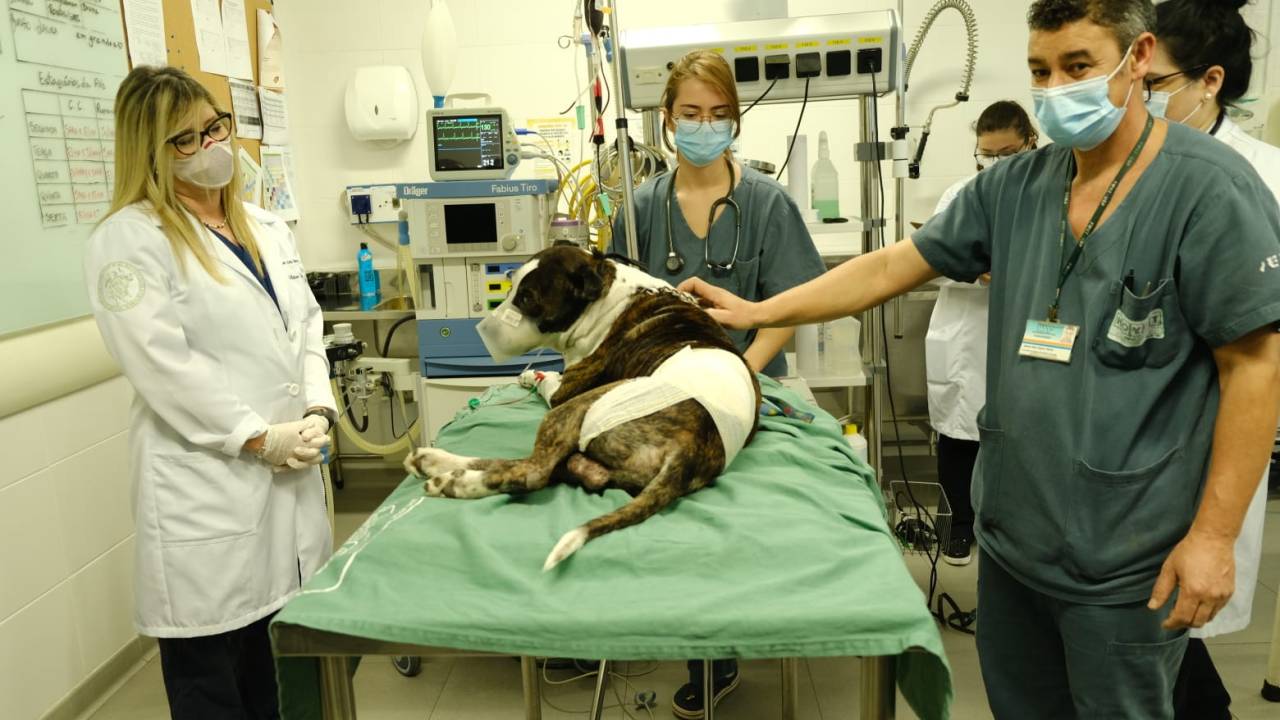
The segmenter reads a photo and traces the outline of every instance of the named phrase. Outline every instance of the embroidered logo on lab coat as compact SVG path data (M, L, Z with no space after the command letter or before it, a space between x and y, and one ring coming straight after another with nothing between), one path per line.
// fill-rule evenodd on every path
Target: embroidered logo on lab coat
M1117 309L1107 335L1109 339L1125 347L1134 348L1140 347L1149 340L1156 339L1161 339L1165 338L1163 310L1155 309L1144 319L1135 321L1127 317L1121 310Z
M124 312L138 305L145 295L146 289L145 280L139 268L127 262L117 261L103 267L98 277L98 296L103 307L112 312Z

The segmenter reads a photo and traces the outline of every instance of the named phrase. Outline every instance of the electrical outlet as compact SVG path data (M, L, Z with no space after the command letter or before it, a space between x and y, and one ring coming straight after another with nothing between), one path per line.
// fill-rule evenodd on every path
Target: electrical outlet
M881 72L882 52L881 48L869 48L858 51L856 56L857 70L858 74L877 74Z
M346 188L347 208L351 224L390 223L399 221L400 204L395 185L376 185L374 186L354 186Z

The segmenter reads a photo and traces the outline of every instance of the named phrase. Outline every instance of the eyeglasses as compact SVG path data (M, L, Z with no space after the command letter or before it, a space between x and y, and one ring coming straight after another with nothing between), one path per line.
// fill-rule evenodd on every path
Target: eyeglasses
M732 119L728 110L716 110L709 114L703 114L690 110L676 114L677 119L699 122L712 122Z
M184 156L192 156L201 148L206 137L216 142L220 142L228 139L232 131L232 114L224 112L217 116L199 133L189 130L174 136L166 141L174 147L178 153Z
M1158 86L1176 77L1185 75L1189 77L1194 74L1208 69L1210 66L1206 64L1202 64L1184 70L1156 77L1149 80L1143 79L1145 96L1143 100L1150 100L1152 91Z
M988 165L1002 159L1010 157L1026 150L1030 147L1034 141L1028 141L1016 149L994 154L989 154L980 152L975 149L974 155L975 161L982 165Z

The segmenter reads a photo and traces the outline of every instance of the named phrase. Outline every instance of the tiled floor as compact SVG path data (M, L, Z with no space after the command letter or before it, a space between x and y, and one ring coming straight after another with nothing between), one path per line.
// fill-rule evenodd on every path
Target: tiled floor
M508 658L480 659L425 659L419 677L402 678L386 658L372 658L361 664L354 680L360 720L483 720L522 717L519 663ZM1280 706L1265 702L1257 695L1267 662L1270 634L1280 582L1280 499L1270 502L1261 578L1255 599L1252 625L1243 632L1210 642L1212 655L1235 700L1232 709L1240 720L1273 720L1280 716ZM801 663L798 719L857 718L857 661L825 658ZM765 720L779 717L780 675L777 662L744 662L741 687L718 706L718 716L727 720ZM957 720L990 719L972 636L945 629L943 636L956 690L952 716ZM88 720L161 720L167 716L158 660L153 658ZM659 698L655 718L669 718L671 694L687 679L682 663L636 663L617 669L633 677L614 683L620 696L633 697L637 691L653 690ZM544 717L550 720L584 717L591 700L592 679L582 679L562 685L544 685ZM955 568L940 565L940 588L951 594L962 608L974 607L976 567ZM339 539L347 537L363 521L363 513L339 513L337 525ZM927 580L928 565L919 558L908 558L913 572L920 582ZM916 718L899 696L898 718ZM606 718L626 718L614 699ZM648 720L646 712L630 707L631 717ZM551 680L571 678L572 673L552 671Z

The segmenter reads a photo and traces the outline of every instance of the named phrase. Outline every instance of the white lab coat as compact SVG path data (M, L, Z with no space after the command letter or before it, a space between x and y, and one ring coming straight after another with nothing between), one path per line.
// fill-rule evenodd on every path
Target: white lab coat
M241 450L244 443L276 423L301 419L308 406L335 408L322 341L322 314L308 286L291 231L282 220L259 208L246 204L264 264L280 301L279 311L257 279L225 245L193 220L213 251L224 282L215 281L192 256L180 263L146 203L137 203L107 218L91 235L85 266L93 311L107 346L136 390L129 423L135 523L135 624L142 635L171 638L205 636L243 627L277 610L331 554L332 542L319 468L273 474L264 463Z
M939 433L955 439L978 441L977 416L985 402L988 310L988 289L976 283L961 283L940 277L938 298L932 313L925 341L928 404L931 426ZM944 193L935 210L935 215L943 212L973 177L969 177L954 184Z
M1235 591L1229 602L1210 623L1199 629L1190 630L1193 637L1207 638L1244 630L1250 623L1253 597L1255 593L1262 550L1263 528L1266 512L1267 478L1265 474L1250 504L1235 546ZM1248 160L1268 187L1280 202L1280 150L1249 135L1240 127L1228 119L1224 119L1214 136L1221 140Z

